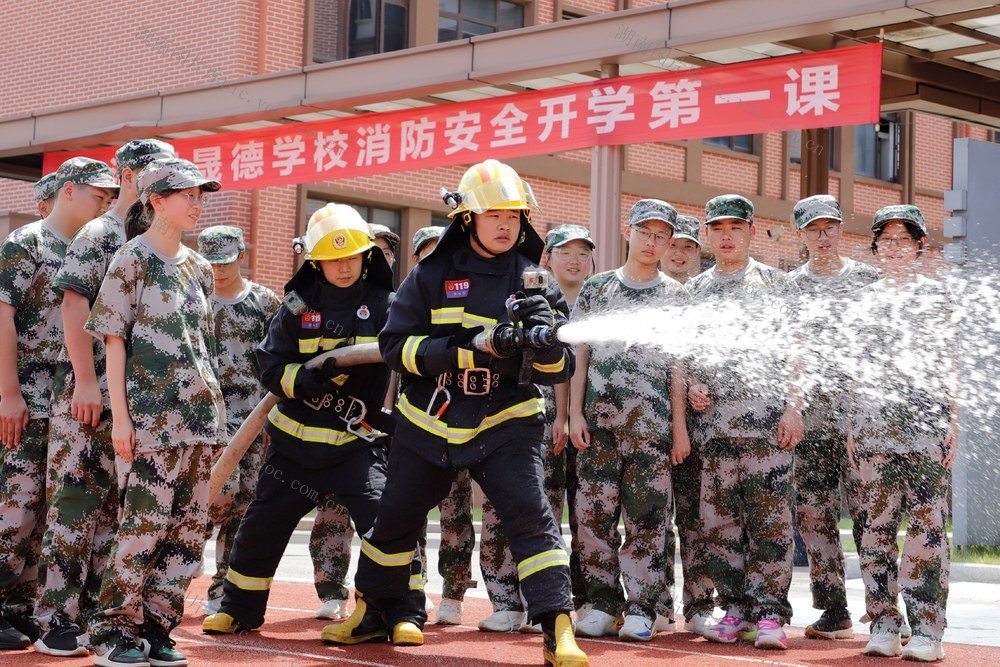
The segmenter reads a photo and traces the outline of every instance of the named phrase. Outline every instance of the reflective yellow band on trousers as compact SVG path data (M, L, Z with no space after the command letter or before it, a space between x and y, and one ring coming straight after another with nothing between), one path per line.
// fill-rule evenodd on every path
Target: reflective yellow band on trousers
M528 558L518 563L518 576L519 580L523 580L529 576L541 570L552 567L569 567L569 556L564 549L556 549L547 551Z
M393 554L387 554L383 552L364 539L362 539L361 546L361 552L377 564L386 567L395 567L408 566L412 561L414 557L415 551L402 552Z
M233 584L239 589L251 591L264 591L270 588L273 578L252 577L238 573L230 567L227 572L226 576L226 580Z

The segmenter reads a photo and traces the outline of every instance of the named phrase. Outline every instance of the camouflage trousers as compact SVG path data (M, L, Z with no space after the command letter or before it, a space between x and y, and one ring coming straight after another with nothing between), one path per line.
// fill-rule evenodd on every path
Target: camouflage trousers
M472 518L472 485L469 469L457 471L449 493L439 504L440 516L440 543L438 555L438 571L443 580L442 598L462 601L468 588L476 586L471 577L471 563L475 547L476 538Z
M493 504L484 498L480 547L480 566L487 593L495 611L523 611L523 603L518 586L517 568L510 551ZM570 568L575 608L580 608L586 601L586 591L580 566L578 536L575 506L575 494L578 486L576 474L576 450L569 444L558 456L553 453L553 444L549 440L546 444L544 490L556 521L560 527L565 499L569 507L569 522L571 534L571 545Z
M712 439L704 446L701 497L701 514L710 575L719 593L719 606L751 622L769 618L783 625L788 623L792 612L788 597L791 580L793 546L791 520L793 454L767 439Z
M840 540L839 523L841 512L841 488L846 496L848 508L859 537L861 524L857 477L847 460L846 436L809 433L794 449L794 476L796 521L809 555L810 586L814 608L823 610L847 607L844 555Z
M694 447L684 462L672 468L671 472L675 519L680 550L683 577L682 600L682 614L688 620L701 613L712 613L715 607L714 594L714 585L709 574L708 561L704 546L700 507L702 463L701 453ZM674 562L675 545L673 540L668 540L666 553L669 564ZM673 566L668 571L668 584L673 586Z
M33 612L37 590L38 564L42 536L45 529L45 473L48 436L48 419L31 419L22 433L20 446L10 449L0 446L0 614L7 616Z
M222 598L222 589L236 533L242 518L254 497L259 471L263 463L264 453L262 440L258 437L240 460L237 467L225 483L219 495L209 508L209 537L213 526L218 528L215 553L216 569L207 593L208 600L218 600ZM241 420L238 424L230 423L228 433L235 433L242 424Z
M950 473L941 463L941 456L913 452L878 455L857 459L861 502L868 508L868 517L862 532L859 553L865 587L866 609L874 627L898 633L903 618L896 605L897 595L901 589L913 635L941 640L946 626L946 606L949 589L950 558L946 522ZM897 565L898 550L897 535L904 514L908 514L908 526L903 548L901 564Z
M126 481L123 511L116 539L116 550L104 574L99 601L101 610L90 624L90 644L102 655L121 637L137 640L143 624L155 623L168 633L179 624L183 616L185 594L192 578L201 563L208 517L209 481L214 448L207 445L191 445L149 453L137 453Z
M672 613L673 604L666 573L674 564L666 558L666 544L672 532L670 513L671 501L670 455L669 446L642 438L599 430L592 433L590 448L578 452L579 488L576 495L579 526L581 561L588 600L595 608L612 615L641 615L653 620L658 611ZM619 518L624 518L625 536L623 543L618 530Z
M351 545L354 534L348 510L335 496L328 496L318 508L310 535L309 550L313 565L315 586L320 599L324 602L331 600L347 600L349 596L348 577L351 559Z
M105 410L97 427L75 420L70 413L72 388L61 399L54 402L49 432L46 529L42 542L39 572L39 597L35 614L45 631L56 613L85 627L97 609L102 578L112 551L117 528L120 498L115 453L112 446L110 410Z

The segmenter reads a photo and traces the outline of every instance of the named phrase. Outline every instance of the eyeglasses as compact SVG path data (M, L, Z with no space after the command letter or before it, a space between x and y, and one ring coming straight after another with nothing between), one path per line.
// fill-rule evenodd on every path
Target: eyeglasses
M581 263L586 263L590 261L593 253L589 250L581 250L575 251L567 249L557 248L552 251L550 254L566 262L577 261Z
M662 232L654 233L641 227L634 227L633 230L638 241L645 243L647 243L652 239L656 245L665 245L669 243L672 237L671 233Z
M805 227L802 231L805 236L811 240L817 240L825 236L828 238L838 237L841 232L842 225L836 224L822 228L818 228L810 226Z
M917 240L911 236L900 236L898 237L885 237L878 239L877 244L886 246L887 247L897 247L901 245L906 246L912 244Z
M189 206L201 205L203 202L205 197L205 193L199 190L197 193L193 193L185 191L180 191L172 194L183 196Z

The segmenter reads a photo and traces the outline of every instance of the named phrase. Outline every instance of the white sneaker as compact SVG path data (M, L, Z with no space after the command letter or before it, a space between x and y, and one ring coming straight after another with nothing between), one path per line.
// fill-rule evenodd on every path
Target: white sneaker
M576 618L576 622L579 623L593 608L593 603L585 603L580 607L575 610Z
M661 615L662 614L657 614L656 619L653 624L652 629L654 633L667 632L674 632L676 628L676 622L674 618Z
M210 599L205 602L202 607L203 612L207 615L211 615L217 613L221 610L221 605L222 599L220 598L218 599Z
M518 629L518 632L522 634L543 634L543 630L540 623L529 624L526 617Z
M942 659L946 656L941 642L924 636L913 636L902 651L902 659L906 660L926 662L934 662Z
M524 611L504 610L495 612L478 623L479 630L485 632L513 632L519 628L524 621L525 615Z
M425 597L425 611L429 618L434 609L435 609L435 605L430 597Z
M881 631L872 633L864 651L865 655L885 657L894 657L900 655L902 648L899 634L886 631Z
M595 608L590 608L582 620L578 620L575 630L576 634L590 637L613 636L617 635L618 631L616 627L617 618L600 610Z
M462 601L443 598L437 611L435 624L440 625L460 625L462 617Z
M619 639L626 641L651 641L654 635L653 628L653 621L642 615L629 615L625 617L624 622L618 634Z
M700 636L704 637L708 629L715 625L716 622L711 612L701 612L694 615L690 620L686 620L685 624L686 630Z
M337 621L345 619L349 617L347 606L347 600L339 599L326 600L317 611L316 616L317 619L324 619Z
M900 630L900 636L901 642L904 646L908 643L912 636L912 631L906 619L904 618L901 625Z

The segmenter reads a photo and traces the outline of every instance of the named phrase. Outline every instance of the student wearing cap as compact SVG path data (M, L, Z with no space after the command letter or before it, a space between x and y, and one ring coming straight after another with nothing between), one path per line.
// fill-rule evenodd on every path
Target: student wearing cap
M871 635L864 652L873 656L901 656L908 660L931 662L945 658L941 641L947 624L945 612L949 589L949 540L946 526L952 467L957 451L959 424L957 357L958 343L954 320L954 298L943 284L917 273L927 240L927 229L922 212L914 205L893 205L878 210L873 219L871 248L884 277L863 289L860 313L869 314L865 326L860 328L850 414L848 453L858 478L860 504L866 508L859 549L867 613L871 620ZM902 616L896 604L897 592L901 589L913 637L901 648L900 632ZM908 520L901 561L897 566L897 537L904 515Z
M33 185L33 195L37 208L40 217L44 219L51 213L56 193L56 181L55 172L45 175Z
M218 379L212 295L215 283L210 263L181 244L182 233L194 231L206 194L220 189L219 182L205 178L194 163L176 158L161 158L146 165L137 179L138 200L132 207L142 209L150 224L147 231L125 244L114 257L95 300L86 329L106 344L107 385L112 415L112 444L118 457L131 465L125 486L114 554L104 573L99 598L100 611L89 623L95 665L184 665L188 663L169 635L183 617L185 592L202 559L208 515L209 476L214 452L225 440L225 406Z
M38 639L38 626L32 618L37 594L38 559L45 526L46 463L49 449L49 420L52 404L53 379L63 338L63 325L59 311L59 295L52 287L70 241L83 225L106 210L118 190L112 170L102 162L76 156L61 164L55 175L56 198L53 210L46 218L13 231L0 246L0 432L0 615L0 649L22 649Z
M439 226L428 226L417 230L414 234L412 241L413 247L413 254L416 262L421 261L433 251L446 228Z
M374 240L374 244L381 250L390 268L394 267L395 258L395 254L400 242L400 236L384 225L378 224L370 224Z
M236 226L218 225L205 228L198 236L198 252L211 264L215 281L215 291L212 298L218 365L218 376L226 409L227 434L234 434L266 393L260 382L260 371L256 356L257 348L265 338L271 320L280 306L280 300L269 288L243 278L241 267L245 254L243 230ZM222 597L222 589L235 536L241 520L254 496L258 473L263 461L265 444L260 436L249 448L209 509L210 524L219 527L216 542L216 566L203 608L206 613L217 613Z
M681 444L679 449L689 448L690 453L683 461L674 465L671 472L673 507L678 540L674 540L672 532L667 543L667 560L673 562L679 541L683 576L682 607L686 629L701 636L709 626L714 624L714 587L708 573L708 564L700 542L702 535L700 513L701 464L700 443L691 441L689 434L690 424L693 418L684 401L678 406L683 413L675 414L674 439ZM661 262L664 272L670 277L686 285L699 271L701 258L700 223L694 216L678 215L677 226ZM673 581L673 568L667 568L667 579L672 591Z
M808 404L803 413L805 435L794 451L795 513L797 525L809 554L810 584L814 609L823 610L821 617L805 629L805 636L814 638L843 639L853 637L853 625L847 606L845 564L839 533L842 486L855 527L861 526L856 482L846 457L847 415L850 377L837 362L842 352L843 337L838 335L846 302L855 291L878 280L878 271L871 266L840 255L843 221L839 203L833 196L822 194L802 199L794 205L793 214L796 234L809 250L809 261L789 274L788 278L801 292L800 302L817 315L809 320L815 328L806 330L806 378L809 382Z
M85 225L71 242L52 287L63 296L61 306L64 340L54 381L48 463L48 513L39 571L40 589L36 614L44 634L35 645L36 651L54 656L85 655L87 650L76 641L97 609L97 598L103 573L113 547L118 518L119 484L111 438L111 415L104 368L105 344L87 333L84 327L111 260L125 240L123 220L129 207L137 200L136 179L146 165L156 159L173 156L173 148L160 140L133 140L118 149L115 160L120 187L114 207Z
M704 380L691 382L689 397L692 408L699 413L691 439L700 443L702 458L701 497L702 541L707 547L711 575L726 616L703 635L711 641L733 643L741 639L754 641L757 648L785 650L788 642L782 629L792 616L788 596L792 570L792 449L802 438L801 397L784 375L785 359L774 353L742 349L738 359L731 355L697 360L690 373ZM717 264L687 283L696 301L713 300L719 309L745 309L747 326L763 335L774 336L772 320L763 319L768 305L781 304L789 289L786 274L750 257L750 244L756 233L752 203L740 195L721 195L706 203L707 241Z
M569 521L572 538L570 565L575 607L579 610L586 602L586 592L579 560L575 497L577 487L576 468L576 449L570 446L567 450L568 382L552 387L540 386L546 402L545 464L545 490L556 521L561 527L565 499L568 505ZM483 578L494 612L478 623L479 630L486 632L541 632L541 627L524 624L524 612L517 579L517 570L492 503L488 499L483 502L480 562ZM557 281L571 311L586 279L592 274L594 266L593 253L595 246L586 227L573 224L562 224L551 229L545 236L545 252L541 264Z
M660 350L639 345L603 344L577 345L578 364L570 386L569 434L576 449L579 487L576 493L581 563L588 605L580 615L575 632L592 637L615 635L626 641L650 641L657 632L674 629L672 596L668 589L666 546L671 531L671 461L684 459L689 452L674 449L672 434L671 359ZM688 295L685 287L657 269L677 225L677 211L665 201L642 198L631 207L626 238L629 245L625 264L616 270L598 274L586 280L573 311L573 321L644 307L655 308L686 303ZM618 518L624 517L625 539L619 548Z

